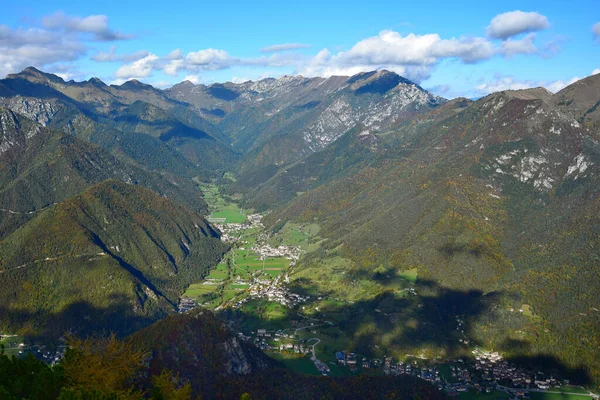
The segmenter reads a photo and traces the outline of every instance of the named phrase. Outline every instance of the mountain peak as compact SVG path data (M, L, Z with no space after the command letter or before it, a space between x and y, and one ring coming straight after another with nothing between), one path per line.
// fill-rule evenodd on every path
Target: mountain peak
M154 87L148 84L143 83L136 79L132 79L128 81L127 81L121 85L119 87L123 89L133 90L154 89Z
M355 91L356 94L373 93L384 94L401 83L410 85L414 85L413 82L397 74L397 73L386 70L379 70L377 71L363 72L350 77L347 81Z
M88 80L89 83L99 87L103 87L107 86L103 81L96 77L93 77Z
M28 80L32 82L53 82L64 83L64 80L58 76L54 74L48 73L43 72L32 66L25 68L25 69L19 73L14 74L10 74L5 77L8 79L24 79Z
M553 98L553 102L562 109L568 110L575 113L576 117L584 120L588 119L600 123L600 94L600 74L595 74L575 82L555 94Z

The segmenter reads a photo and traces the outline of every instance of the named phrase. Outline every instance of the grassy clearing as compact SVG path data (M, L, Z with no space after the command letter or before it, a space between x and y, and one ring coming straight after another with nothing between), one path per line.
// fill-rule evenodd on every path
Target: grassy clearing
M231 204L226 206L221 207L217 210L212 212L210 216L212 218L225 218L225 223L242 223L246 221L246 216L238 206L234 204Z
M277 246L282 244L298 246L307 251L313 251L319 247L318 243L320 239L318 236L320 229L319 225L315 224L310 224L304 225L288 222L274 235L273 235L269 241L270 246Z
M0 339L0 344L4 345L5 347L4 352L5 350L5 354L10 356L18 354L20 349L19 344L23 342L23 338L18 336L13 336L15 337L8 337L1 340Z
M204 199L208 205L211 212L210 217L213 218L225 218L225 223L243 223L246 219L244 212L234 203L223 196L216 185L197 182L203 194Z
M412 268L412 269L405 271L399 272L398 276L412 283L416 283L418 278L418 272L417 268Z
M559 388L553 388L552 391L564 392L575 393L586 394L587 396L588 392L584 388L576 386L563 386Z
M269 356L280 362L287 368L295 372L310 375L322 375L317 369L312 361L308 358L304 356L294 355L290 355L278 353L269 354Z
M219 285L192 284L186 291L182 297L186 297L199 300L201 303L215 296L218 291L220 287Z
M223 178L227 179L233 182L236 182L236 179L234 175L230 172L226 172L223 176Z
M589 400L593 398L589 395L581 394L569 394L565 393L537 392L530 392L531 399L536 400Z
M467 392L463 392L459 394L459 399L463 400L476 399L491 400L510 399L511 397L507 393L500 391L495 390L489 393L483 392L471 391Z
M227 287L233 289L245 290L250 286L246 284L231 284Z
M212 270L208 276L207 275L207 279L222 280L227 279L228 277L228 273L223 271L217 270Z
M245 274L264 269L271 271L277 270L279 271L277 275L282 271L286 270L289 266L289 260L282 258L268 258L264 261L259 259L257 255L246 255L246 251L236 250L237 254L235 260L236 269L235 270L235 274Z

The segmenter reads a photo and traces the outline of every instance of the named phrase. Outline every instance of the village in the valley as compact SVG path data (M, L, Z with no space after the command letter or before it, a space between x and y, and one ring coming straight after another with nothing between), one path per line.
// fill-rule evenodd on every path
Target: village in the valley
M580 387L570 386L568 380L519 367L504 359L500 354L477 348L471 349L472 357L449 360L429 360L422 356L407 355L403 361L391 357L371 358L356 353L351 349L328 349L327 359L320 360L317 355L317 347L323 344L324 336L320 334L324 329L340 331L333 322L303 315L297 311L297 315L303 319L289 319L287 328L269 329L263 326L237 333L241 339L250 342L277 359L303 366L298 370L308 373L337 376L364 373L395 376L408 375L426 380L453 397L465 393L496 393L509 398L529 398L532 393L574 392L596 398L594 394ZM232 249L221 263L200 284L192 285L180 303L180 312L186 312L198 306L208 307L218 311L242 309L253 302L257 301L291 310L301 310L300 304L311 300L310 296L303 296L288 290L289 276L303 252L299 246L280 244L276 247L269 244L269 236L264 232L261 214L250 214L241 222L228 223L226 217L208 219L221 231L222 240L232 245ZM467 348L472 344L466 337L460 341ZM457 330L461 330L461 319L457 318ZM416 295L414 288L408 288L411 294Z

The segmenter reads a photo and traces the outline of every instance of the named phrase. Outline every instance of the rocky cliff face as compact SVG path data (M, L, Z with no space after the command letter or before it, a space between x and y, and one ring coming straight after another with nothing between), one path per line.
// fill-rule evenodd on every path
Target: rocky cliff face
M352 77L308 78L297 76L287 76L277 79L270 78L259 81L236 84L230 83L206 86L185 82L166 91L167 95L175 99L188 102L205 117L211 119L232 142L234 148L246 151L251 155L253 167L290 162L325 148L359 123L376 132L383 132L410 118L443 104L446 100L433 95L412 82L394 73L386 71L374 71L356 75Z
M22 147L26 147L26 141L30 139L40 132L39 126L30 123L26 120L22 123L15 113L8 109L0 107L0 155L8 151L17 146Z

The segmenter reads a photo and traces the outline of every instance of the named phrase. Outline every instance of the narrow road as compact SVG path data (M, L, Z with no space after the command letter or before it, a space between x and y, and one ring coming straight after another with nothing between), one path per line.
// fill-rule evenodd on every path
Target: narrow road
M316 325L311 325L298 328L294 331L294 335L295 334L299 331L307 328L312 328L319 327L324 325L326 324L320 324Z
M307 340L307 342L308 342L312 340L316 340L316 341L312 346L312 357L313 361L316 360L317 360L315 350L315 346L319 344L321 340L318 338L312 338Z

